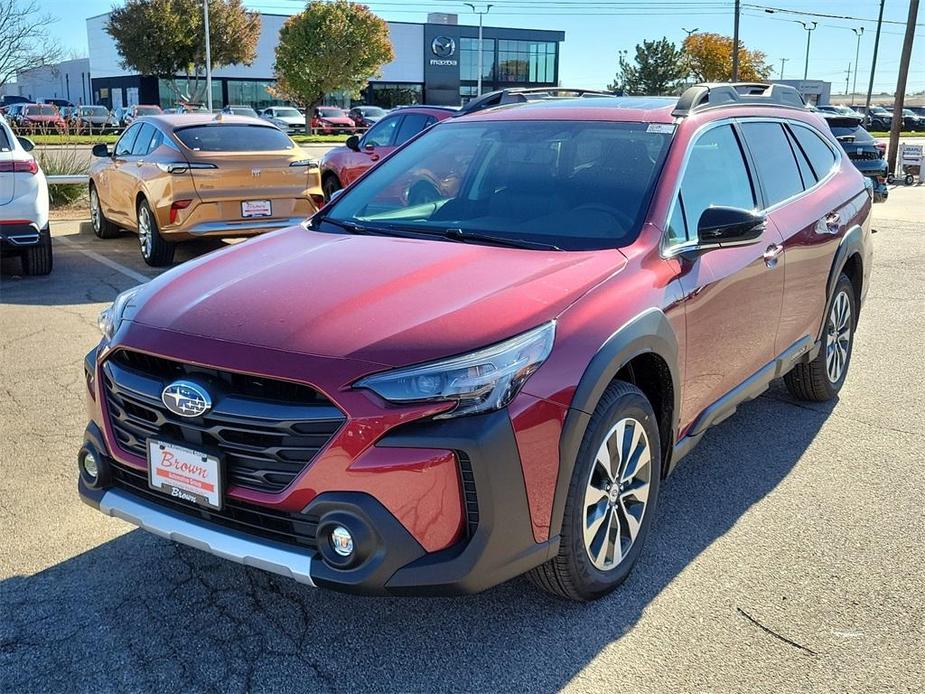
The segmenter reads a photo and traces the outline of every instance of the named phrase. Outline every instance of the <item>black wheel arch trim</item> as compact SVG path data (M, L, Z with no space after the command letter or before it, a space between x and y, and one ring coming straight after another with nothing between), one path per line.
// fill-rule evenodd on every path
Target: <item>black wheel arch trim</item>
M591 416L606 389L623 367L634 358L643 354L655 354L664 360L668 367L672 383L673 398L671 424L668 440L662 442L663 450L671 452L677 434L677 425L680 407L679 346L677 337L663 311L653 307L636 316L609 337L591 360L578 384L564 423L559 446L560 461L550 522L550 537L558 535L562 526L567 495L578 452ZM663 461L663 472L667 469L667 461Z
M834 256L826 287L826 302L831 298L838 280L848 261L853 255L858 255L861 265L861 282L867 269L864 265L865 261L864 251L865 233L862 227L856 224L847 231L840 241ZM857 311L860 312L861 299L863 295L862 287L856 287L858 303ZM822 317L817 335L817 339L821 338L827 314Z

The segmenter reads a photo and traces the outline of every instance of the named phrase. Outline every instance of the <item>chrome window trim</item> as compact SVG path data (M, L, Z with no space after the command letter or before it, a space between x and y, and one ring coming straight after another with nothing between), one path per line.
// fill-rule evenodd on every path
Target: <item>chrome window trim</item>
M843 157L840 149L833 146L829 139L813 125L800 120L789 118L765 116L744 117L739 116L720 119L703 124L693 133L681 163L680 170L673 189L672 200L662 225L662 236L660 242L660 253L663 258L670 258L699 247L696 239L674 244L668 243L668 227L679 199L680 187L686 173L691 152L701 137L711 129L725 125L739 125L752 122L775 122L787 125L796 125L805 127L818 136L829 148L835 157L835 161L829 171L812 186L796 194L767 207L755 211L768 214L812 192L830 180L840 168ZM758 171L752 171L747 158L745 162L750 174L758 175ZM747 141L741 143L747 148Z

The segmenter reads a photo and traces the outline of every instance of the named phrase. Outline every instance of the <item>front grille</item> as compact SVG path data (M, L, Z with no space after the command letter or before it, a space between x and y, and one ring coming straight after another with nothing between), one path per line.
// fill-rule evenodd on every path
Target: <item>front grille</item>
M225 500L221 511L188 505L151 489L145 473L113 461L111 465L113 486L127 491L148 501L181 513L229 528L286 544L315 548L318 516L283 512L255 506L229 499Z
M479 512L475 481L470 459L467 454L461 451L455 451L458 459L463 490L463 496L465 507L466 524L467 536L471 538L475 534L479 521Z
M859 153L855 151L856 152L848 152L849 159L854 160L877 160L882 158L880 151L862 152Z
M226 474L230 483L260 491L277 492L288 486L330 440L345 421L345 415L319 392L306 385L186 364L129 350L118 350L103 365L104 392L112 430L121 449L146 459L146 440L150 437L187 444L191 447L219 453L225 461ZM164 406L160 396L165 386L180 378L188 378L201 384L211 393L213 408L203 416L187 418L173 414Z

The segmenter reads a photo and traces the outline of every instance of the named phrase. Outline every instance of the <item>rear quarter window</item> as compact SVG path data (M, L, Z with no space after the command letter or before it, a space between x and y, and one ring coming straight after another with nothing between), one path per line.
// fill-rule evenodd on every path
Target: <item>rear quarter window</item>
M292 150L295 145L286 135L276 128L256 125L223 124L185 127L176 130L175 135L185 146L194 151L211 152L262 152Z
M806 127L792 124L791 129L799 145L807 157L818 179L824 178L833 167L836 161L835 155L830 147L817 133ZM855 128L865 134L868 138L873 139L861 128ZM854 141L858 142L856 134Z
M783 201L803 191L803 185L797 162L782 125L776 122L752 122L742 124L741 128L750 151L766 198L765 202L768 207Z

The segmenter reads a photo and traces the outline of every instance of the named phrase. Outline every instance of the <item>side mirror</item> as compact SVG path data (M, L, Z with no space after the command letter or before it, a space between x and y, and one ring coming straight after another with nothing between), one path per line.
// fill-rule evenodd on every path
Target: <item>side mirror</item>
M106 158L111 156L111 152L110 152L107 144L100 143L93 146L91 153L94 157L102 158Z
M22 136L18 136L17 138L19 142L23 149L27 152L31 152L35 147L35 143L29 138Z
M346 147L354 151L358 152L360 151L359 142L359 137L356 135L351 135L345 142Z
M698 223L698 248L713 248L749 244L759 239L766 227L767 221L765 215L748 210L737 208L716 206L707 208L702 214Z
M328 202L333 202L339 198L343 193L345 189L339 189L330 194L330 198Z

